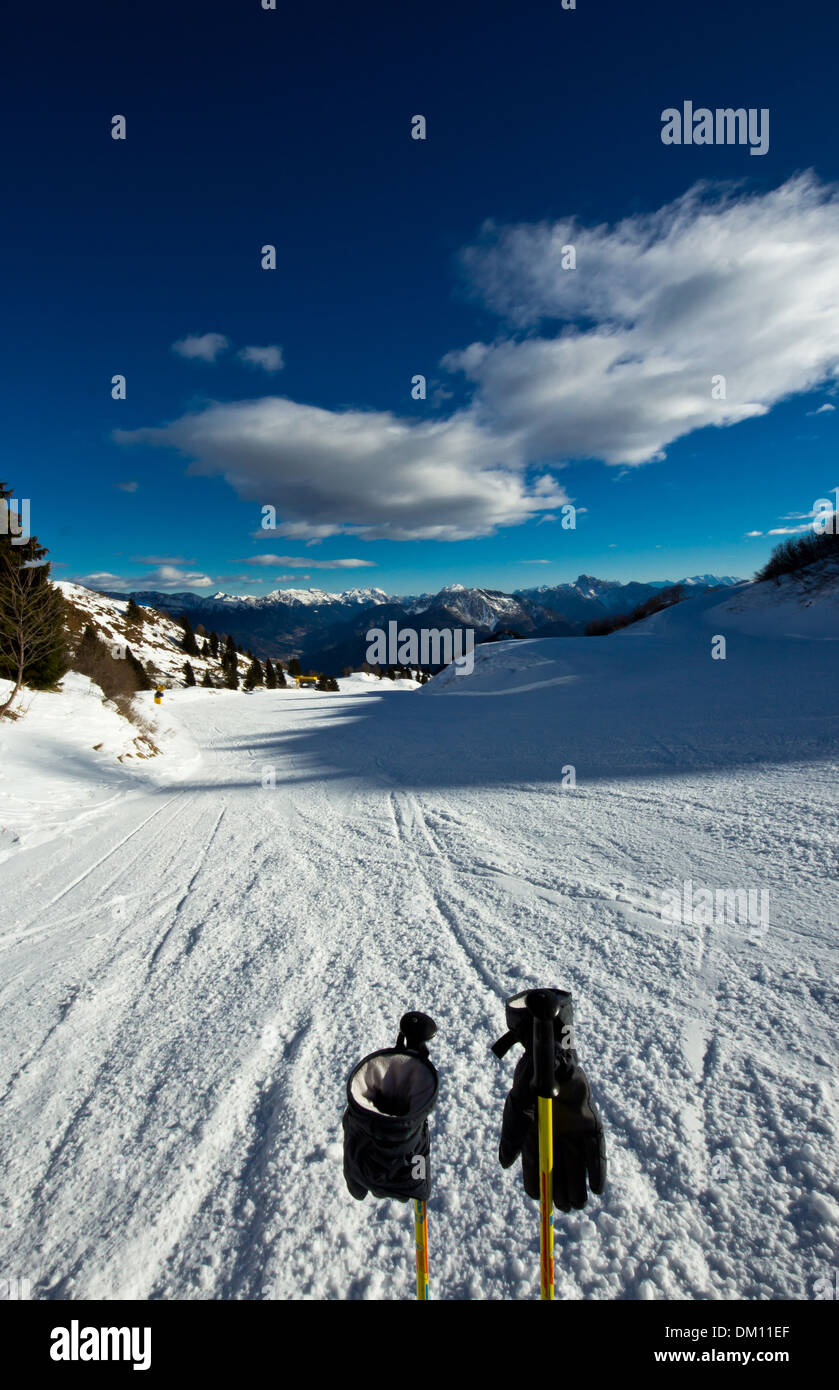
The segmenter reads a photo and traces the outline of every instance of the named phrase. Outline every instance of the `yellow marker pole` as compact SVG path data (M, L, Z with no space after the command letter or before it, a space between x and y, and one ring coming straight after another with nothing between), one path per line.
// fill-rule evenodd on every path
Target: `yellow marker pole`
M541 1234L540 1243L541 1300L554 1300L554 1237L553 1214L553 1143L552 1098L538 1095L538 1127L539 1141Z
M427 1225L427 1204L423 1201L414 1201L414 1222L416 1253L416 1281L417 1291L416 1296L418 1301L429 1301L428 1238Z

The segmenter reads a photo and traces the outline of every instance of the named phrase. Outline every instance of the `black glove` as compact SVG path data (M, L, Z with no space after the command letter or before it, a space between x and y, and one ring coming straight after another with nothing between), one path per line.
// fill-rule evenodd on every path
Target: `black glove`
M344 1176L351 1195L361 1201L369 1190L375 1197L427 1201L430 1193L430 1143L427 1119L437 1097L438 1077L424 1047L416 1051L400 1045L402 1033L396 1047L369 1054L353 1069L347 1083L347 1108L343 1115L344 1145Z
M559 1093L553 1098L553 1196L555 1207L564 1212L587 1205L587 1184L595 1195L603 1192L606 1179L605 1141L600 1117L592 1102L589 1084L573 1048L573 1010L571 993L554 989L560 1009L554 1024L555 1077ZM502 1058L514 1043L521 1042L525 1050L516 1067L512 1087L505 1104L499 1153L501 1166L508 1169L521 1154L523 1182L526 1194L537 1201L541 1195L536 1094L533 1065L533 1019L526 1006L526 993L505 1001L508 1032L491 1049Z

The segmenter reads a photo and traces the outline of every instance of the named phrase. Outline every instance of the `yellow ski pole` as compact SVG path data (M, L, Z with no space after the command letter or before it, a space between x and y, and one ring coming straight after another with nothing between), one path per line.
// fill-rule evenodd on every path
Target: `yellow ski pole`
M427 1204L423 1201L414 1201L415 1242L416 1246L416 1269L417 1301L429 1301L428 1233L427 1228Z
M418 1301L429 1301L429 1271L428 1250L427 1201L414 1199L414 1222L416 1269L416 1297ZM397 1048L403 1047L409 1051L416 1052L420 1058L429 1061L427 1044L437 1033L436 1025L430 1017L420 1012L410 1011L400 1019Z
M557 1092L556 1077L554 1021L559 1011L559 1004L554 992L546 990L533 990L528 992L526 1000L528 1010L533 1018L533 1054L534 1078L537 1095L537 1106L540 1177L540 1270L541 1300L554 1300L553 1150L553 1097Z

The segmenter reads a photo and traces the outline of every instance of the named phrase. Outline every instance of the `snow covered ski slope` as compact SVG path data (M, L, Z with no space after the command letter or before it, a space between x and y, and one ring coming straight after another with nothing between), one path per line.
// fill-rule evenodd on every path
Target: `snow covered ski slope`
M493 644L479 649L473 677L445 676L405 697L189 690L167 693L166 717L182 730L177 777L113 762L106 774L79 759L82 815L62 814L47 835L12 838L26 798L26 719L3 733L2 754L16 744L0 871L0 1082L5 1203L0 1266L32 1282L34 1297L411 1298L413 1282L410 1209L395 1204L352 1201L342 1184L340 1130L346 1071L367 1050L393 1041L394 1021L409 1007L434 1014L440 1095L432 1120L433 1189L429 1209L433 1298L534 1298L539 1225L516 1172L501 1172L495 1150L511 1069L488 1052L503 1027L503 997L537 983L573 989L579 1051L607 1127L609 1186L583 1212L557 1217L557 1298L806 1298L834 1266L839 1235L836 920L839 642L824 634L752 637L700 599L614 637ZM768 916L708 923L692 913L703 892L753 891ZM726 660L711 660L710 637L728 632ZM681 922L662 907L686 902Z

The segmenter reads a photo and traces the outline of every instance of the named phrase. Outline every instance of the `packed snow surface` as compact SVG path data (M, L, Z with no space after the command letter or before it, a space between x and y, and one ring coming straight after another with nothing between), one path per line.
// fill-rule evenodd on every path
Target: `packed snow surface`
M355 682L351 693L168 691L161 716L173 736L157 757L129 766L117 759L124 732L102 715L109 760L88 722L62 733L44 695L0 736L2 849L0 879L4 1213L0 1267L45 1298L411 1299L414 1243L409 1207L349 1197L342 1180L340 1122L347 1071L369 1050L393 1043L402 1011L423 1008L439 1023L431 1053L442 1083L432 1122L431 1279L435 1299L538 1298L538 1215L516 1172L499 1168L496 1141L516 1054L497 1062L488 1047L504 1030L503 998L538 983L574 990L578 1046L605 1121L610 1165L607 1191L580 1212L557 1216L557 1298L807 1299L834 1268L839 1235L836 926L839 631L834 607L797 629L794 601L777 637L750 633L739 593L701 598L614 637L491 644L479 650L473 676L452 673L392 700L377 682ZM688 882L696 889L767 892L767 922L670 921L661 903ZM726 660L711 659L712 638L727 634Z

